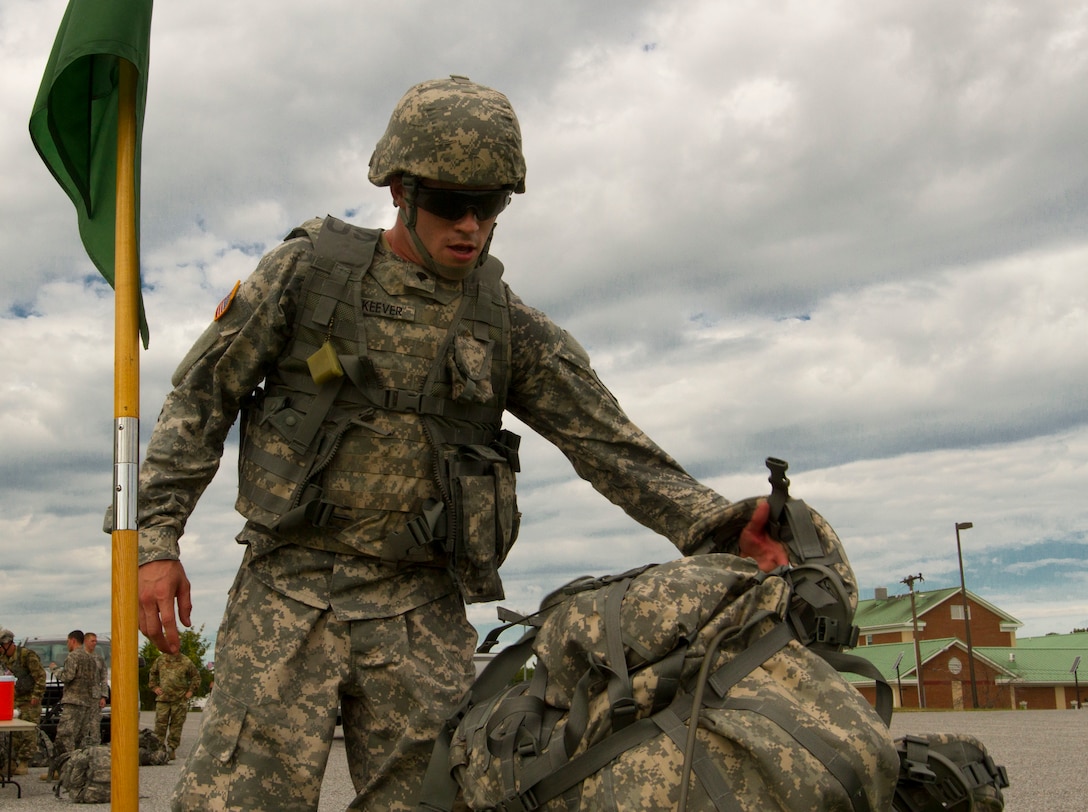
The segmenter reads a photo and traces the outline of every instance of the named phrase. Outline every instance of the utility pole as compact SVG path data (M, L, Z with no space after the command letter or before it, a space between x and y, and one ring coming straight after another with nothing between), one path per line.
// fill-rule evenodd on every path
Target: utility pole
M922 660L921 656L914 588L915 581L924 581L924 577L920 574L906 577L899 582L907 585L910 591L913 631L913 636L916 666L916 674L918 691L919 707L924 709L926 706Z

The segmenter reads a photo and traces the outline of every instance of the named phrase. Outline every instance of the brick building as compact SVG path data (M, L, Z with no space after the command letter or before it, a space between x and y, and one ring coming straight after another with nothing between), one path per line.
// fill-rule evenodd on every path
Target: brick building
M890 597L885 589L877 589L873 599L859 602L855 622L861 632L855 653L872 662L892 687L896 707L920 707L914 628L916 623L925 704L927 708L959 709L977 706L981 708L1067 708L1076 703L1080 672L1072 669L1082 654L1088 674L1088 634L1053 635L1016 641L1016 630L1023 625L1015 618L969 591L967 613L970 621L974 674L968 657L962 593L956 588L914 593L915 607L912 614L910 593ZM872 680L849 678L872 702L876 691Z

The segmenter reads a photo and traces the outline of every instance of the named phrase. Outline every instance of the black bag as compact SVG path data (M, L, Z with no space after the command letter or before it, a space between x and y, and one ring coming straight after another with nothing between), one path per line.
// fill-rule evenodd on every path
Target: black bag
M1010 786L1005 767L996 765L980 740L964 734L907 735L895 742L902 762L893 807L896 812L1003 812L1004 801L1001 789Z

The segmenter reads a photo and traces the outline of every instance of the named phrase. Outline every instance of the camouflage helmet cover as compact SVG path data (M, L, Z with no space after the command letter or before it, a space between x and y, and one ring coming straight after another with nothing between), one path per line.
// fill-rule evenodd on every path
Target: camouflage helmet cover
M404 174L467 186L508 186L518 193L524 192L526 171L519 124L510 102L504 94L459 76L426 81L410 88L395 107L386 130L376 146L369 163L369 180L377 186L387 186L395 175Z

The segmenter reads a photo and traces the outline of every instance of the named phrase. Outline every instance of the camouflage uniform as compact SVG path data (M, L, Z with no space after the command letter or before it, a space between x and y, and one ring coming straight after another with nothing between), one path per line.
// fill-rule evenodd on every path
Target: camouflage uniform
M94 652L89 652L94 660L96 668L96 684L97 698L93 706L92 719L87 732L87 736L82 746L95 746L101 744L101 733L102 711L101 699L109 700L109 686L105 661L101 654Z
M154 691L157 687L162 691L156 695L156 714L155 735L167 746L171 759L179 745L182 731L188 712L190 698L200 687L200 672L188 657L182 654L163 653L152 664L149 675L149 687Z
M17 679L15 691L14 708L18 711L20 719L38 725L40 721L41 711L41 702L44 695L47 677L37 653L30 649L17 646L13 655L9 656L0 649L0 673L4 673L5 669L13 674ZM37 730L12 734L12 752L15 763L21 766L29 763L35 755L37 748Z
M217 637L216 687L206 708L200 735L174 796L174 809L315 809L340 702L357 809L412 810L436 731L471 682L475 633L468 621L456 579L440 555L414 562L385 560L382 543L441 489L429 474L433 454L426 424L418 414L373 408L354 414L323 474L322 486L347 506L345 520L327 525L271 529L259 508L241 497L236 505L248 521L236 540L248 546ZM693 479L631 422L591 368L585 351L563 330L499 283L496 306L508 309L508 334L493 341L449 334L480 270L458 281L402 259L379 242L355 300L366 304L357 353L367 356L371 374L387 389L423 391L442 368L444 397L503 407L563 450L581 477L640 522L687 550L700 544L726 510L728 502ZM225 439L247 397L267 378L279 376L292 353L304 283L315 255L312 239L298 235L269 252L179 367L148 448L140 479L140 564L179 557L178 538L201 493L218 469ZM495 360L504 341L511 351L508 362ZM260 431L259 416L242 425ZM263 398L284 404L271 390Z
M53 673L64 685L61 701L62 707L55 740L55 758L66 752L80 748L90 734L90 726L96 721L100 695L97 671L94 657L81 646L69 652L63 667Z

